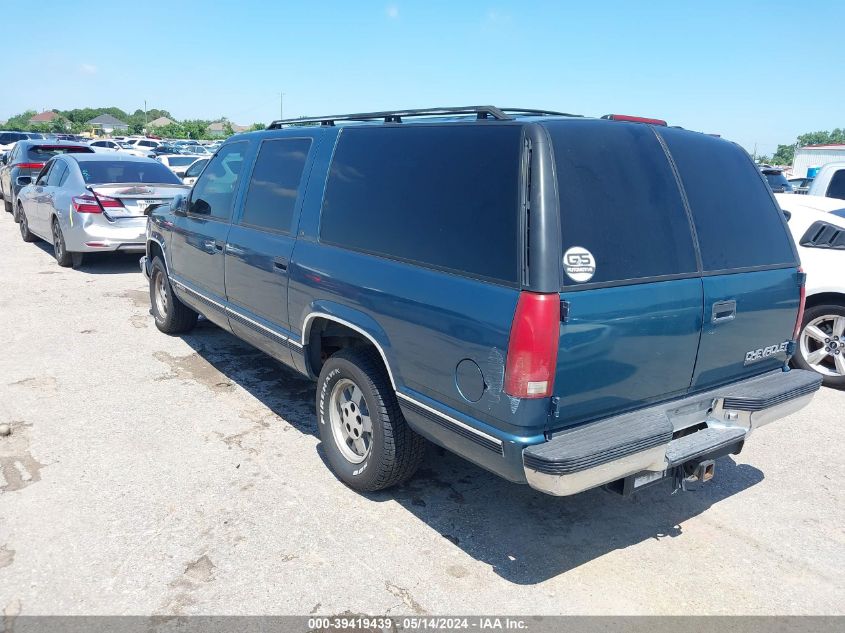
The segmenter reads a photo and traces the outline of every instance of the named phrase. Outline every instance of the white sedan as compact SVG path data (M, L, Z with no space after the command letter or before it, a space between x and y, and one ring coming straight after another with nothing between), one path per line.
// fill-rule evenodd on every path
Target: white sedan
M845 387L845 274L845 219L829 204L831 199L814 196L800 196L785 194L774 194L787 219L788 224L799 253L803 270L807 274L806 289L806 307L801 330L798 339L798 350L793 359L797 366L819 372L828 386ZM840 209L845 209L845 201L838 200Z

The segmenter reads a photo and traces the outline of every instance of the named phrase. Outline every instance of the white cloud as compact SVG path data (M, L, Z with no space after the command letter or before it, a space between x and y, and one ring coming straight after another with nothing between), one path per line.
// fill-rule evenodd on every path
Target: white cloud
M97 66L88 63L84 63L80 65L79 71L85 74L92 75L97 74L98 70Z
M399 9L397 5L388 5L386 8L386 15L391 19L398 19L399 15Z

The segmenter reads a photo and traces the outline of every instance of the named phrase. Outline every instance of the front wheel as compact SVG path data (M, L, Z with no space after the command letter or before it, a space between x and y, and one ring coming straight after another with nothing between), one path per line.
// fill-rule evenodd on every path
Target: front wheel
M795 364L801 368L817 372L821 375L826 386L845 388L845 306L831 304L815 306L806 310L798 342L798 351L794 358Z
M426 441L411 429L405 420L380 358L375 351L365 348L346 348L332 355L325 363L320 374L317 387L317 405L320 437L331 469L338 478L355 490L366 492L381 490L400 483L411 477L417 469L424 455Z
M171 287L165 266L160 257L156 256L152 261L150 276L150 296L152 312L157 328L167 334L175 334L187 332L194 328L197 322L198 314L189 308L176 297Z

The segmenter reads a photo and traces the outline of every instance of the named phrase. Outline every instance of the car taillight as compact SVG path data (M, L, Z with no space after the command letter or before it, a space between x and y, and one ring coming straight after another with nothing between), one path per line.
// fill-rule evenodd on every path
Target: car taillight
M96 195L87 194L71 198L74 210L78 213L102 213L104 208L123 208L123 204L120 200L104 196Z
M560 331L560 299L558 293L542 294L522 291L520 294L511 330L506 363L505 378L505 392L512 396L522 398L541 398L551 396L554 383Z
M643 123L662 126L667 126L667 122L663 120L654 118L617 114L609 114L601 117L603 119L618 121L635 122Z
M798 276L800 285L799 304L798 314L792 338L797 341L802 325L804 316L806 299L806 275L804 272L802 267L799 267L798 272Z
M44 163L30 162L32 163L17 163L12 165L12 167L18 167L22 169L41 169L44 167Z

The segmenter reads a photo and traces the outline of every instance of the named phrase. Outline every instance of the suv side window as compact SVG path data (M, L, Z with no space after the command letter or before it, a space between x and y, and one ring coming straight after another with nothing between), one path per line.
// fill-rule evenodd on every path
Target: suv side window
M514 125L489 126L448 124L441 126L427 125L349 128L341 132L327 182L320 227L320 237L323 242L351 249L512 284L518 281L519 201L521 127Z
M665 141L677 167L691 209L705 271L715 271L762 266L795 263L795 256L788 233L784 227L780 212L765 181L761 176L758 168L744 151L735 144L703 134L664 127L658 132Z
M245 152L248 148L248 142L240 141L225 146L211 160L196 183L192 192L189 208L191 214L206 216L227 221L231 216L233 201L236 192L243 166Z
M49 174L46 184L49 186L60 186L61 183L67 172L67 167L63 161L56 160Z
M563 282L567 286L579 283L605 283L683 274L698 273L695 249L689 222L677 183L665 153L650 127L645 125L590 120L547 122L546 127L552 141L558 185L562 247L561 255L565 257ZM579 265L592 266L592 277L587 270L581 271Z
M252 175L240 224L290 234L293 217L303 173L311 142L309 138L265 140L261 145Z
M839 169L834 174L828 187L826 195L827 197L841 199L845 200L845 169Z

